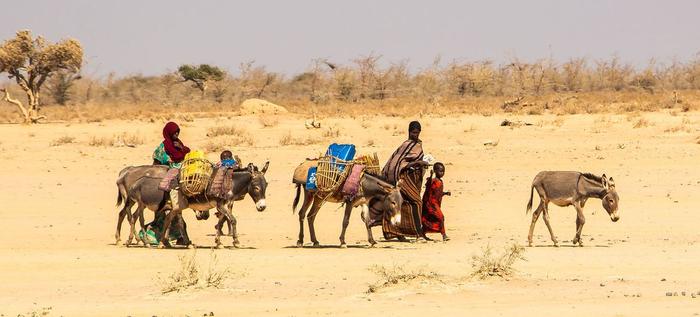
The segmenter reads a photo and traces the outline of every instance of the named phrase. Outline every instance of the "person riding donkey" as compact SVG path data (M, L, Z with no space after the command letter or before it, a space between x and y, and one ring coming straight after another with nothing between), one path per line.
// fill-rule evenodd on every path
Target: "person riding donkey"
M153 165L164 165L170 168L161 183L160 188L168 193L172 204L177 204L179 197L179 191L173 190L176 186L176 179L179 173L179 169L182 165L183 160L190 150L179 138L180 130L179 126L174 122L168 122L164 127L162 132L164 140L159 145L153 152ZM153 221L146 226L158 229L163 228L163 224L165 216L165 211L160 211L156 213ZM177 225L172 225L171 236L179 241L182 239L182 233L177 230ZM173 224L176 224L179 219L173 219ZM186 225L181 229L186 230Z

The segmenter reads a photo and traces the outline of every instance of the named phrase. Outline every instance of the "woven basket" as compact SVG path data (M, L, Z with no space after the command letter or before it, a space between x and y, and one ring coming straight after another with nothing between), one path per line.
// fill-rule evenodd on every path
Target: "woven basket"
M182 167L180 170L180 187L182 191L186 196L190 197L204 192L211 178L213 170L212 164L208 160L200 158L191 158L183 161Z
M325 156L318 159L318 164L316 176L316 185L319 191L326 192L333 192L343 183L352 164L352 161L345 161L333 156Z
M377 156L376 152L371 155L364 155L360 156L352 162L356 164L361 164L365 166L364 172L376 176L380 176L381 172L381 168L380 168L378 156Z

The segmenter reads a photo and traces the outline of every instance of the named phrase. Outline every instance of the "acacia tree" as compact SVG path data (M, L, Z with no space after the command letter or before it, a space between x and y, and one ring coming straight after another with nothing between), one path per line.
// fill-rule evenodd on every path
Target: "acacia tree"
M183 65L178 68L178 72L184 82L191 81L195 88L199 89L203 96L208 86L208 82L213 81L219 81L223 80L225 76L225 72L217 67L206 64L202 64L197 66L187 65Z
M29 30L22 30L17 32L15 38L7 40L0 46L0 73L8 73L8 77L16 82L27 95L27 103L26 107L18 100L11 97L7 89L0 89L4 94L3 100L17 105L26 123L35 123L46 117L39 115L40 105L40 94L42 86L48 78L58 71L62 71L70 73L77 73L82 66L83 52L81 44L76 39L67 39L53 44L49 43L41 36L34 38Z

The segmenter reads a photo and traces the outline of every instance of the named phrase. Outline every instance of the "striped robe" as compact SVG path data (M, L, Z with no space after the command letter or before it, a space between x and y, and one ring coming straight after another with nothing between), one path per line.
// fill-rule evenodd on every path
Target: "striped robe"
M407 165L413 162L418 161L423 159L422 141L405 140L392 155L382 170L382 175L389 183L396 184L398 180L402 180L401 193L404 199L404 202L401 209L402 217L401 223L397 226L393 226L388 219L383 219L382 224L383 233L385 238L389 239L401 236L413 236L417 237L422 236L421 219L422 200L420 195L424 170L422 168L412 169L406 169Z

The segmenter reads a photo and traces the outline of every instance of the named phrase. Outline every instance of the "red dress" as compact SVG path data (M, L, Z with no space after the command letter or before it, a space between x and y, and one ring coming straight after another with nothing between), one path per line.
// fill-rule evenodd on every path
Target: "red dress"
M422 223L423 231L426 233L432 232L445 234L444 220L444 216L441 210L441 204L443 193L443 182L437 178L433 178L427 182L425 191L423 197Z

